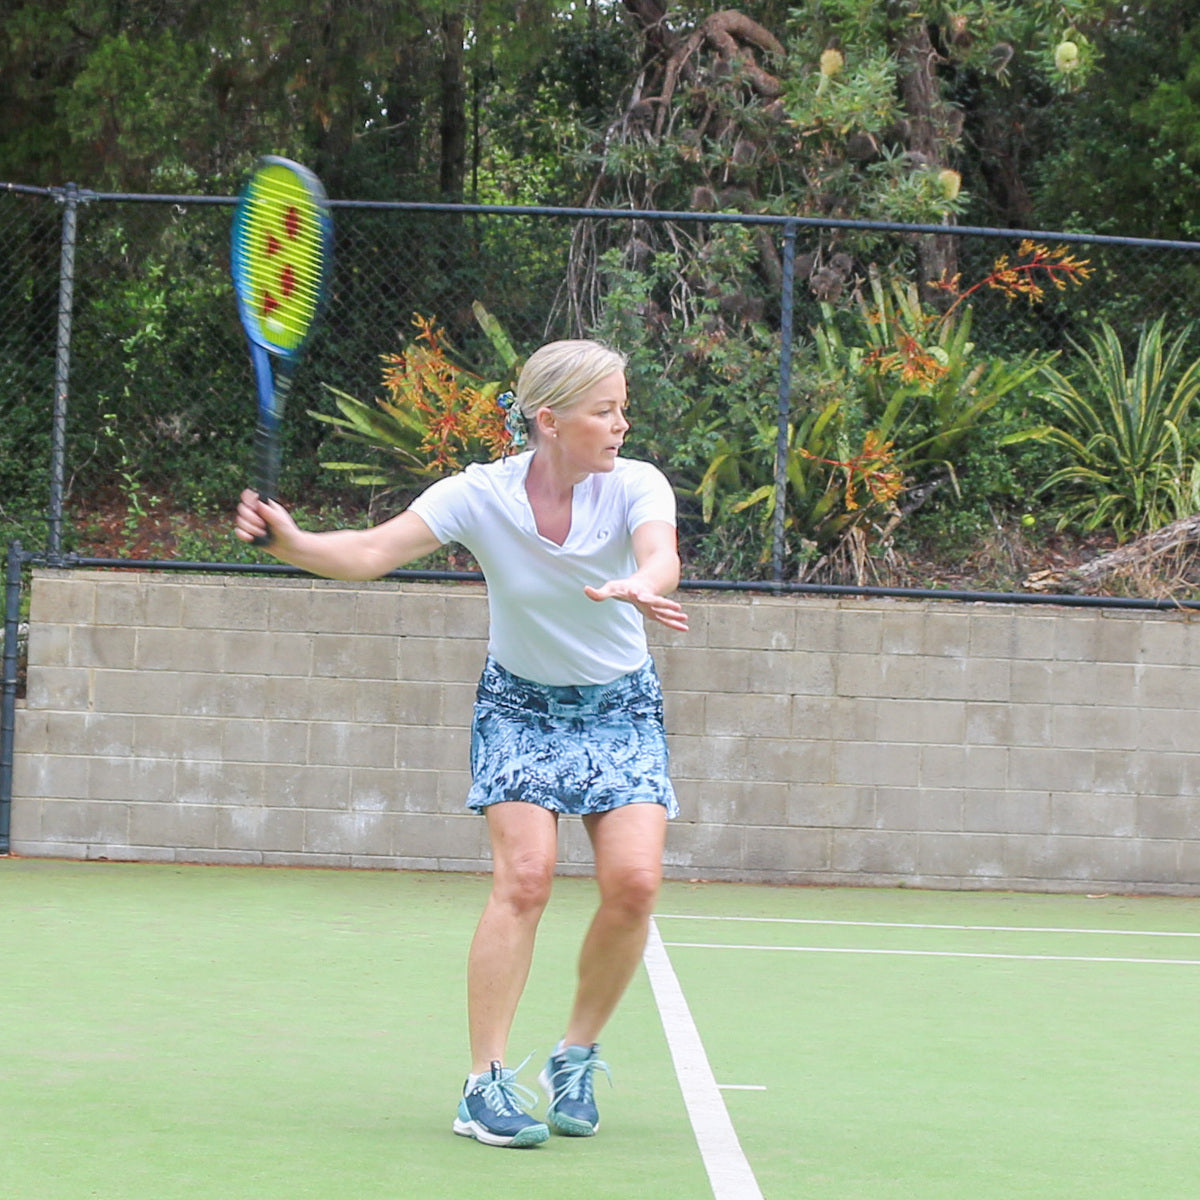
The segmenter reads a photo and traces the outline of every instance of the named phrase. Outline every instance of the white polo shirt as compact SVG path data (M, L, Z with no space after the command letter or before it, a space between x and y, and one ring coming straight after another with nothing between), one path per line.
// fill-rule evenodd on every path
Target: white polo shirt
M470 465L460 473L434 483L409 505L441 542L457 542L469 550L481 566L488 586L490 624L489 653L512 674L548 685L604 684L640 667L649 656L643 620L635 606L621 601L592 602L582 588L629 576L636 568L631 536L636 527L652 519L676 524L675 498L667 479L650 463L618 458L612 471L592 474L574 488L570 530L562 547L539 534L525 488L532 450L484 465Z

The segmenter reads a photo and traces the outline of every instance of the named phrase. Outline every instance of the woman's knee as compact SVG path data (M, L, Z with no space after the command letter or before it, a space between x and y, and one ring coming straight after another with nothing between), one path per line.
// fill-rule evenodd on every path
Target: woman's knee
M656 865L644 865L632 864L612 872L601 884L603 902L633 918L640 919L650 915L656 903L661 882L661 868Z
M545 907L550 897L554 876L555 862L535 853L520 854L493 872L493 898L519 914L540 913Z

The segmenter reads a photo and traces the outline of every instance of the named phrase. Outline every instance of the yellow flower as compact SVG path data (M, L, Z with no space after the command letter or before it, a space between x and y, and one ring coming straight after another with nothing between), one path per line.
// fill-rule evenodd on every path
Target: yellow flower
M1079 47L1074 41L1064 40L1056 47L1054 57L1056 68L1063 73L1070 73L1078 68L1080 59Z
M952 201L958 196L961 185L961 176L959 172L949 168L944 168L938 172L938 180L944 195L948 201Z
M844 66L844 56L838 49L830 47L820 54L820 71L823 76L830 78L840 73Z

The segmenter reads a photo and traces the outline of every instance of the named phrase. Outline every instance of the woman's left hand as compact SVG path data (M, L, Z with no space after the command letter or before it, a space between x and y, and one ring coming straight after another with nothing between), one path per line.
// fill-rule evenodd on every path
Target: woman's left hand
M609 581L598 588L587 586L583 589L588 597L597 602L612 599L620 600L633 604L647 618L679 632L686 632L688 628L688 618L681 605L668 597L660 595L632 580L624 579Z

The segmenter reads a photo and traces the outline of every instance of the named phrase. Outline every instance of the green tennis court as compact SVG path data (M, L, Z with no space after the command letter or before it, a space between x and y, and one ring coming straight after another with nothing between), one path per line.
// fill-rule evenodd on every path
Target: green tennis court
M463 958L488 882L479 876L3 860L0 867L5 963L0 992L0 1193L15 1200L309 1198L543 1196L849 1200L1051 1198L1193 1200L1200 1177L1200 1038L1200 900L667 884L646 962L603 1042L616 1087L598 1081L604 1128L595 1140L554 1139L535 1151L497 1151L451 1135L449 1126L464 1070ZM522 1077L528 1084L560 1030L578 937L593 901L590 881L561 879L544 923L535 967L512 1041L514 1052L535 1054Z

